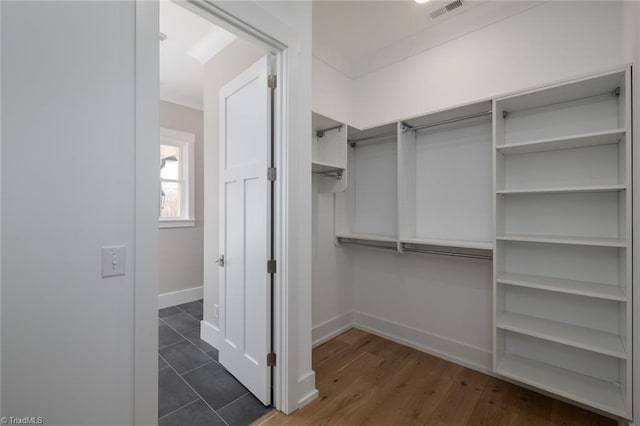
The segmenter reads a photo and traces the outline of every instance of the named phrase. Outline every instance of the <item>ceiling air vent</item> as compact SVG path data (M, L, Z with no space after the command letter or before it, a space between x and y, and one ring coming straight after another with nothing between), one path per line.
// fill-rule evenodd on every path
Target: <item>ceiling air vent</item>
M441 8L438 9L430 13L430 15L431 19L435 19L462 6L464 5L463 1L461 0L457 0L455 1L450 3Z
M451 3L450 3L443 8L445 8L447 12L451 12L453 10L462 6L463 6L463 1L461 0L457 0Z

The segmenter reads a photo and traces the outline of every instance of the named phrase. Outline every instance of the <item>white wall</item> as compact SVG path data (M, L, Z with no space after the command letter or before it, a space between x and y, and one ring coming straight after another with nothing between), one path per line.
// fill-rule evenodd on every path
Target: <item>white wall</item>
M344 123L352 123L353 119L353 80L321 60L314 57L312 61L312 108L314 112L319 113L325 116Z
M601 70L606 67L622 64L621 2L555 2L551 1L487 27L456 39L410 58L356 79L354 83L354 123L364 127L402 119L440 109L578 75Z
M352 313L354 308L353 291L353 277L349 266L352 262L352 251L339 248L335 246L334 212L334 193L318 193L318 177L314 177L312 194L313 205L312 231L313 249L312 265L313 277L312 300L313 304L312 315L313 331L312 335L313 345L316 346L333 337L351 326L353 319Z
M134 172L135 4L131 2L2 2L2 151L2 402L3 416L43 416L46 424L133 424L133 391L134 295L133 278L134 226ZM100 246L120 244L127 245L127 275L101 280Z
M196 222L194 227L174 228L160 228L159 233L158 253L159 265L159 281L158 286L160 295L196 288L201 288L203 284L203 219L204 215L203 184L204 177L203 132L203 112L195 109L169 102L160 101L160 126L166 128L187 132L195 134L194 176L195 190L195 216Z
M205 167L204 176L204 310L204 322L218 327L218 319L214 315L214 305L218 303L219 298L218 287L218 276L219 268L215 261L218 257L219 237L218 231L219 225L218 207L219 203L219 118L220 114L219 94L220 88L230 81L241 72L265 55L264 51L241 39L236 39L205 65L204 78L204 160Z

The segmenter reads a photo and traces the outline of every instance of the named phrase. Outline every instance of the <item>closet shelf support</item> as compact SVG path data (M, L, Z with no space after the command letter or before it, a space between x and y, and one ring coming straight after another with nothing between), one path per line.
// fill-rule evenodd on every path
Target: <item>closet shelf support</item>
M336 126L324 129L318 130L316 132L316 136L319 138L321 138L325 136L325 133L333 130L337 130L342 131L342 128L345 126L342 124Z

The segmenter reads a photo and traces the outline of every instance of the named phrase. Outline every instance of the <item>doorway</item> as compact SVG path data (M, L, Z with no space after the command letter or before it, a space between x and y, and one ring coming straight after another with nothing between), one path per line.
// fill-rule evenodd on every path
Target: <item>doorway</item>
M272 403L271 368L267 364L267 353L272 353L271 326L271 274L267 274L266 262L273 257L271 239L272 190L266 169L272 166L272 127L271 100L276 89L267 84L269 68L278 56L224 29L180 3L161 1L159 35L160 57L160 215L158 272L161 289L172 290L159 295L158 394L158 418L160 424L187 424L199 419L214 423L248 424L267 412ZM181 282L175 271L183 270L182 276L190 276L197 267L196 257L200 257L202 289L192 286L195 278ZM270 109L251 111L257 98ZM233 189L239 172L242 178L239 192ZM200 253L187 247L199 239ZM245 163L254 163L249 177L242 174L247 168ZM200 114L200 129L196 119L184 120ZM260 245L264 250L247 250Z

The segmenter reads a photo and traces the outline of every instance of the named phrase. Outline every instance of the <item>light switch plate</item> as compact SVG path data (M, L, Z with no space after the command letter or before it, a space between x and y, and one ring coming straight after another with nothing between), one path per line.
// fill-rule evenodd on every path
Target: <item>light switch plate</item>
M102 277L104 278L114 276L125 275L125 270L126 246L106 246L102 248Z

